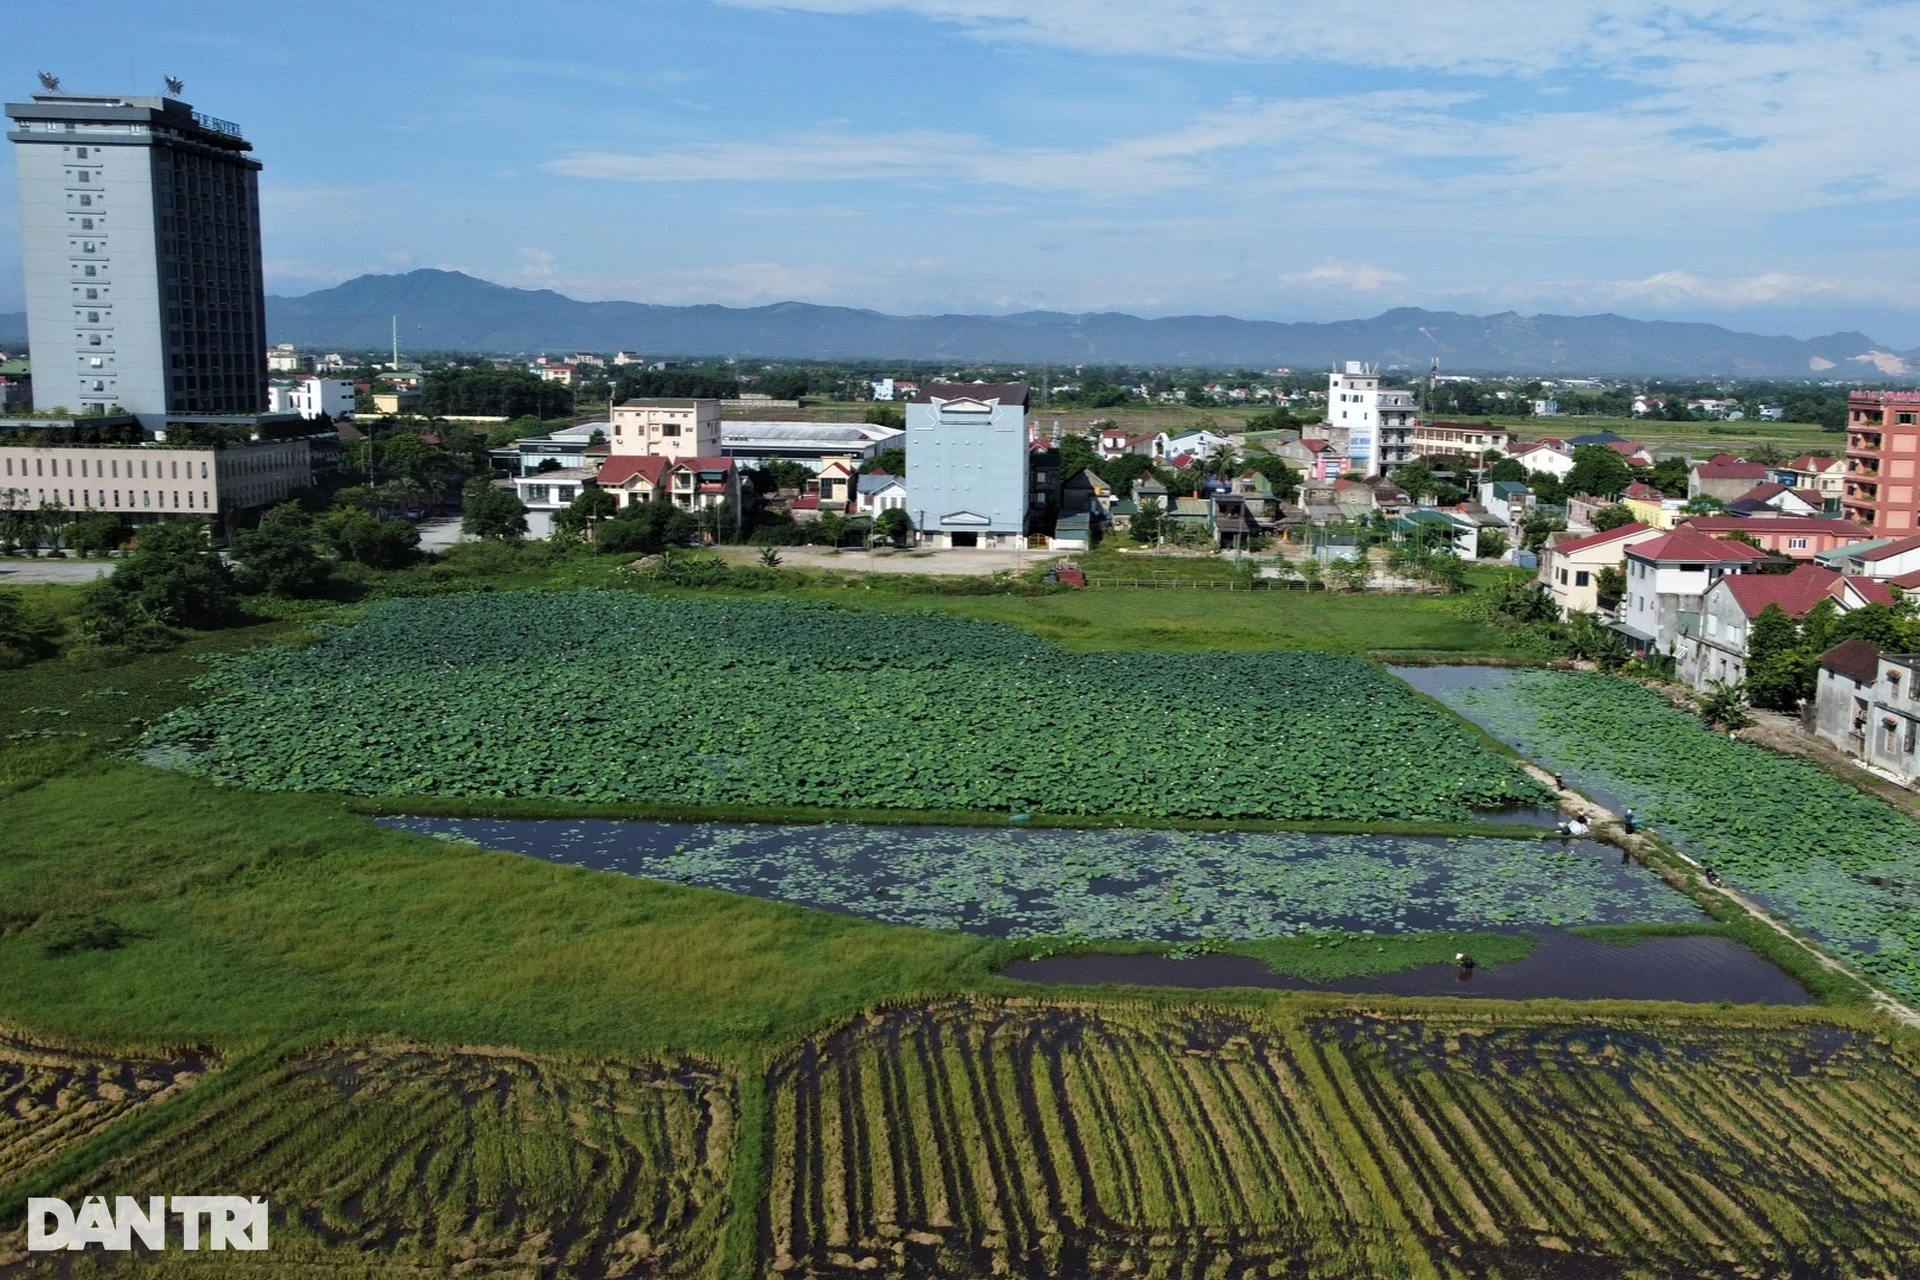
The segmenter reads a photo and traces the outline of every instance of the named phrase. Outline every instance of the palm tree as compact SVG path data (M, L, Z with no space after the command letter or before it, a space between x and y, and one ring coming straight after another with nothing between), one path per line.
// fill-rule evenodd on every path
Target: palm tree
M759 563L763 568L772 569L777 568L782 562L782 558L777 548L773 546L765 546L759 552Z

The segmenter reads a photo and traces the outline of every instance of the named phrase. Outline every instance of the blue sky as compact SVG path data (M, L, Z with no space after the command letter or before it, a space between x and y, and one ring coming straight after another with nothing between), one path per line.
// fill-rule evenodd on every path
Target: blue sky
M578 297L747 304L796 299L908 312L1108 309L1315 320L1370 315L1395 305L1688 318L1801 336L1856 327L1898 348L1920 345L1920 168L1909 96L1920 62L1920 3L1513 0L1296 5L1285 0L759 0L522 4L95 3L81 42L69 4L13 0L0 57L0 84L19 101L49 69L73 92L153 92L172 73L198 108L240 122L261 155L269 291L301 293L363 273L438 266ZM0 166L0 311L22 305L11 165Z

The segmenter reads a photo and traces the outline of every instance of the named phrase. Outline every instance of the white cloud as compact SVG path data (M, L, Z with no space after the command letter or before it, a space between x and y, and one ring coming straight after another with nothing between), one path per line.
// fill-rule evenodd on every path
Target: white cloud
M1304 272L1281 275L1282 282L1322 288L1339 289L1357 292L1373 292L1389 285L1404 283L1408 278L1405 274L1367 262L1343 262L1330 259Z

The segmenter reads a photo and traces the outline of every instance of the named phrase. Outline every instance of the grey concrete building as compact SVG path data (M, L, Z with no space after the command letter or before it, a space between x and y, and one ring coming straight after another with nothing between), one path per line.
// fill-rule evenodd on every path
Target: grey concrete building
M1026 547L1032 483L1026 418L1030 396L1025 384L933 384L918 392L906 407L907 508L923 544L944 547Z
M237 127L170 98L39 94L30 103L6 105L17 164L25 287L36 407L100 413L119 405L156 431L170 415L259 413L267 407L265 346L257 160Z

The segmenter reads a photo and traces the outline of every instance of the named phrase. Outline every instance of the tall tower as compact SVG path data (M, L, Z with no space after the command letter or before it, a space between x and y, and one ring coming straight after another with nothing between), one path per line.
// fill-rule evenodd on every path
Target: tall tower
M36 408L99 412L117 404L158 430L172 414L256 414L266 409L265 329L257 174L261 167L236 124L206 116L172 98L83 96L48 93L6 107L17 161L25 284Z

